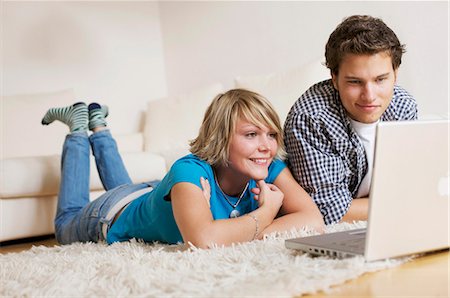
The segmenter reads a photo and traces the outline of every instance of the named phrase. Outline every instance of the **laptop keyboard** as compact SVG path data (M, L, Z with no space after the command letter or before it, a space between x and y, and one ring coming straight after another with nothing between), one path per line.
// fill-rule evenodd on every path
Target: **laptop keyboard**
M364 249L365 242L365 238L363 237L360 238L337 242L333 242L333 246L336 248L340 248L345 250L356 251L360 251Z

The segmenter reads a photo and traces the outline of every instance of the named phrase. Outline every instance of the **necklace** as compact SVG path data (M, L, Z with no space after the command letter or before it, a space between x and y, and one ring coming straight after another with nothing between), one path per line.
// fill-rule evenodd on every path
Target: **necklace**
M244 189L240 195L239 194L238 200L235 204L231 203L230 199L229 201L229 196L226 194L224 192L221 188L216 175L214 171L214 177L216 181L216 185L217 185L220 191L223 195L228 204L233 208L229 215L230 218L235 218L240 216L240 212L236 209L237 207L240 203L244 195L248 188L249 184L248 181Z

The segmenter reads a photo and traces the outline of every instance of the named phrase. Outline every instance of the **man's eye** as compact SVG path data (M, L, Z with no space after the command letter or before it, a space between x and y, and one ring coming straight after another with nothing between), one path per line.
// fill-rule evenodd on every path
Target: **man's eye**
M348 83L351 84L355 85L360 84L361 81L357 80L349 80Z

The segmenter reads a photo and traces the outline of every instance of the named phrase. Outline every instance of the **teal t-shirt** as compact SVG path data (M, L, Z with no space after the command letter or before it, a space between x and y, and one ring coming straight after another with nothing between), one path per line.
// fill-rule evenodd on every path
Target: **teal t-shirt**
M229 218L229 214L233 209L227 201L217 185L211 165L200 159L194 155L190 154L175 162L168 173L152 192L143 195L130 203L108 232L107 237L107 242L110 243L122 241L126 241L132 238L141 239L147 242L160 242L173 244L183 242L181 234L176 224L173 213L171 203L168 197L173 186L178 183L182 182L186 182L194 184L201 188L200 177L203 177L209 181L211 188L210 207L214 220ZM242 214L248 213L258 208L258 202L253 199L254 194L249 189L256 187L256 182L250 179L249 186L242 198L241 202L236 209ZM280 160L274 160L269 167L268 176L265 180L268 183L273 183L277 177L286 166L284 162ZM231 197L230 200L232 204L236 203L238 199Z

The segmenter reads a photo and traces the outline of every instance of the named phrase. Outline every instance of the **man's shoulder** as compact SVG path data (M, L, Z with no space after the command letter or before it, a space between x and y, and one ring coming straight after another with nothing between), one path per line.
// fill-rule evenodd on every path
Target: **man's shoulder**
M316 83L306 90L294 104L291 110L290 117L294 117L294 115L302 115L307 116L313 118L320 118L328 114L328 115L333 114L336 110L335 103L336 91L333 86L331 79Z
M394 100L397 99L409 99L415 101L414 97L405 89L402 87L398 85L394 85L393 96Z
M383 121L410 120L417 119L417 115L418 113L417 108L417 104L416 100L410 93L400 86L396 85L395 84L394 88L392 101L382 117Z
M302 106L315 106L310 103L312 102L317 102L321 104L326 105L329 101L333 99L336 93L332 83L331 78L317 83L313 85L309 88L302 94L297 102Z

